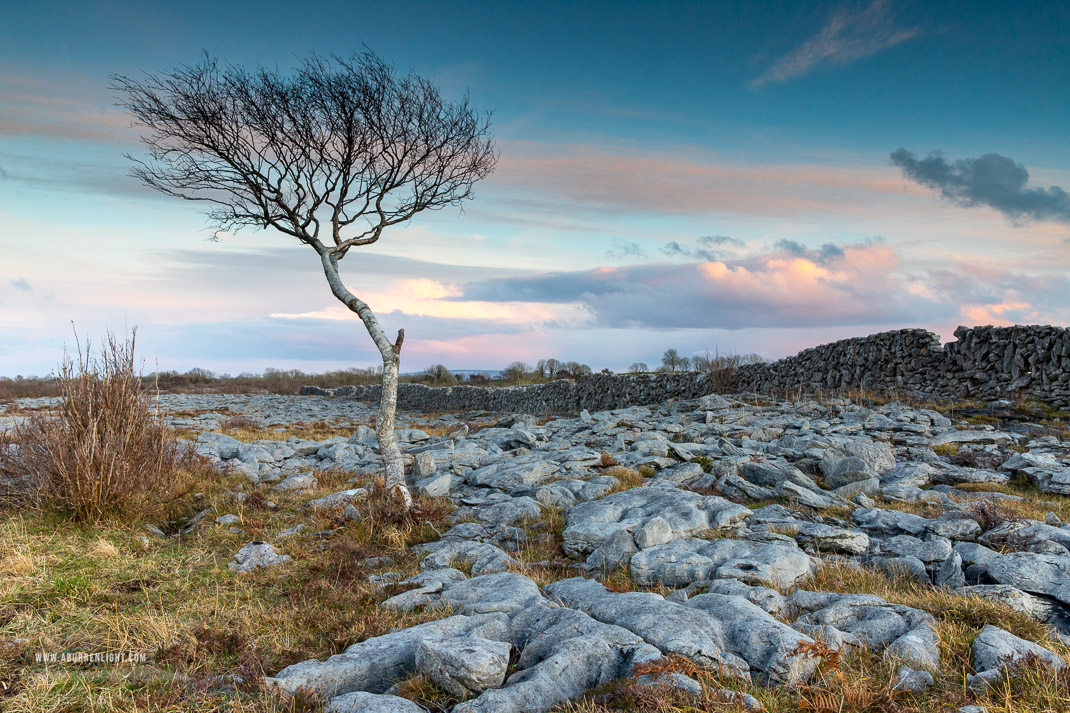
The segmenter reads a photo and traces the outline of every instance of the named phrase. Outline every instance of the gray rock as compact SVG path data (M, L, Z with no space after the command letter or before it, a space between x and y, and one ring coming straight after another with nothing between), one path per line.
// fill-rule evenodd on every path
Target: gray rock
M551 583L544 588L548 596L568 606L582 611L599 621L625 628L656 647L664 654L678 654L705 666L721 667L734 674L747 676L749 667L746 661L725 649L724 635L720 623L699 610L665 600L659 595L647 592L610 593L597 581L580 578L574 578Z
M417 546L413 550L427 554L421 561L422 569L433 569L454 568L458 566L469 568L473 576L505 571L514 561L504 550L490 543L449 537Z
M895 680L892 684L892 689L916 693L924 692L934 684L934 678L930 672L922 670L915 670L905 666L900 666Z
M813 490L802 487L791 481L783 481L777 488L778 495L796 504L816 509L832 508L843 503L820 489Z
M551 478L559 471L559 466L549 461L543 460L520 459L515 462L499 461L478 468L464 476L469 484L508 490L523 486L535 486L543 483Z
M881 493L880 482L877 478L866 478L836 488L831 491L835 496L845 499L850 499L861 495L869 497L873 497Z
M856 530L817 523L806 523L801 526L793 536L799 544L808 547L817 552L828 552L852 555L864 554L869 548L870 538L866 533Z
M701 683L679 672L673 671L656 674L644 674L636 678L636 682L641 685L678 691L696 697L702 696L703 690Z
M261 541L253 541L241 548L227 567L237 573L247 573L259 568L268 568L291 561L291 557L277 552L272 545Z
M771 582L780 587L789 587L812 572L812 562L809 556L796 547L747 541L720 539L709 540L687 539L645 549L633 555L631 562L632 578L639 584L645 586L660 584L677 587L716 578L734 578L746 583L763 585Z
M284 530L278 533L277 539L283 539L296 536L308 528L304 523L299 523L299 524Z
M635 659L648 660L659 655L656 650L625 629L601 623L576 610L565 608L529 607L519 611L511 622L516 635L512 643L522 652L518 662L519 672L510 677L502 688L485 691L478 697L454 707L452 713L520 713L548 709L598 686L626 675Z
M538 518L541 514L542 510L538 501L530 497L524 496L511 498L488 506L482 506L477 509L476 516L479 521L492 528L499 528L511 525L525 518Z
M762 711L763 707L759 700L753 696L744 692L721 688L716 691L714 697L715 699L732 705L741 707L746 710L755 713Z
M961 590L965 585L965 576L963 570L961 556L957 553L952 552L940 566L938 570L934 573L934 585L955 591Z
M839 488L859 481L872 479L874 476L867 462L856 456L848 456L840 460L830 467L830 471L825 475L825 484L827 488L832 489Z
M966 596L976 596L1000 602L1015 610L1042 622L1050 619L1054 611L1052 604L1046 600L1032 595L1010 585L974 585L965 587L961 593Z
M664 544L672 540L673 533L672 526L663 518L659 516L655 516L642 525L637 531L635 535L635 544L639 549L643 549L654 546Z
M940 662L939 641L933 626L934 618L926 612L901 605L895 605L873 595L842 594L805 591L801 590L793 593L788 599L790 608L802 614L794 620L795 629L820 635L822 630L834 632L846 642L858 645L865 645L876 650L885 649L885 655L898 657L912 666L937 670Z
M600 500L577 505L567 515L562 545L565 552L573 556L582 556L599 547L621 530L630 533L638 530L654 517L659 517L670 525L673 539L679 539L738 524L751 516L749 509L717 496L706 496L669 487L652 485L632 489L610 495Z
M427 675L434 683L455 696L465 698L502 685L509 662L510 647L508 643L475 637L459 637L424 641L416 648L415 661L416 671Z
M235 515L231 514L225 514L220 516L215 519L215 524L226 525L236 524L240 522L240 518Z
M434 473L435 469L435 458L434 453L428 451L415 454L413 460L412 480L417 481L426 478Z
M423 431L418 429L399 429L394 432L398 443L415 443L430 440L430 435Z
M819 661L815 658L793 653L803 644L813 643L812 639L774 618L763 609L741 597L714 593L706 593L687 599L686 606L699 609L707 613L713 620L721 623L726 648L745 659L760 679L767 682L775 681L793 684L810 678L816 671Z
M618 529L610 537L606 539L588 555L583 566L584 570L592 572L606 572L627 564L631 557L637 550L631 534L626 529Z
M305 688L325 698L332 698L356 691L382 693L415 668L416 649L420 643L436 639L473 636L498 641L509 641L511 633L508 618L503 614L458 615L408 628L351 645L341 654L334 655L323 661L313 659L289 666L264 682L268 686L293 695L299 688Z
M925 563L913 556L906 555L904 556L875 556L868 559L869 563L876 567L893 575L906 575L912 577L920 582L929 583L930 579Z
M331 508L341 508L355 500L366 496L368 491L364 488L357 488L337 492L309 501L306 505L307 509L315 510Z
M332 698L325 707L325 713L424 713L423 708L409 700L397 696L358 692L353 692Z
M514 614L520 610L530 607L543 605L547 603L537 584L528 578L511 572L501 572L446 583L437 601L443 606L464 614L482 614L497 613Z
M1030 593L1050 596L1065 604L1070 604L1070 557L1045 554L1037 554L1025 552L1015 552L1004 554L993 553L986 563L988 575L997 583L1010 585Z
M1066 665L1062 658L1049 650L1029 641L1020 638L1000 628L987 624L971 645L972 661L975 670L980 673L992 670L1000 670L1032 655L1056 669L1061 669Z
M449 495L452 483L451 475L447 472L443 472L430 475L417 481L414 486L417 492L425 496L438 497L443 497Z

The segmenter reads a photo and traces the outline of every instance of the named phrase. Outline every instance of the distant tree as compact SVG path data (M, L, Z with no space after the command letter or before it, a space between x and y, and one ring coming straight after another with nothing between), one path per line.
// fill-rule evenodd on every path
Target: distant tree
M630 365L628 372L633 374L640 373L644 373L649 371L649 368L647 364L643 362L635 362Z
M687 357L681 355L676 348L669 348L664 353L662 357L662 370L666 372L673 373L680 371L686 370L689 362Z
M518 384L528 379L532 372L531 367L520 361L514 361L507 365L501 372L503 380L513 384Z
M491 173L498 158L489 131L489 117L471 108L467 96L455 102L444 99L433 82L411 71L401 75L371 51L345 58L310 56L289 76L269 68L222 67L206 54L201 63L138 79L115 74L111 87L121 94L120 106L132 115L148 149L147 161L135 161L134 176L147 186L168 195L209 203L208 219L219 229L273 228L314 249L333 295L359 316L383 358L382 389L376 428L387 484L402 495L406 508L412 503L404 478L404 463L393 432L403 329L392 342L367 304L354 295L340 277L339 264L351 249L376 243L387 228L407 222L420 212L458 205L472 197L474 184Z
M690 362L690 368L694 371L709 371L712 366L712 358L708 351L703 354L697 354L692 356Z
M457 379L448 368L441 364L435 364L426 368L423 373L425 380L434 385L439 386L452 385L456 383Z
M576 378L588 375L592 373L592 368L588 365L573 361L569 361L569 362L562 364L561 367L569 372L571 377Z

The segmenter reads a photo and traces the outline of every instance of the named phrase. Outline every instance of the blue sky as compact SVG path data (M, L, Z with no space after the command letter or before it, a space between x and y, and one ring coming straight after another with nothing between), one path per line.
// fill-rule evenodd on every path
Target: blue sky
M61 356L73 322L84 335L136 326L148 368L207 368L234 373L274 366L319 370L377 361L369 338L329 295L313 253L270 233L247 231L215 243L196 205L152 195L130 178L123 152L138 153L137 135L106 89L110 73L154 72L197 61L202 49L232 64L291 66L308 52L348 54L365 44L389 61L434 78L448 96L469 90L475 106L492 110L501 161L464 209L422 216L344 262L344 278L392 327L406 327L405 371L440 362L456 368L483 368L551 356L619 369L636 360L655 362L664 349L752 352L775 358L832 339L907 326L926 326L949 338L955 324L1068 323L1070 140L1070 8L1058 3L877 2L851 3L271 3L48 3L0 8L0 363L0 375L47 373Z

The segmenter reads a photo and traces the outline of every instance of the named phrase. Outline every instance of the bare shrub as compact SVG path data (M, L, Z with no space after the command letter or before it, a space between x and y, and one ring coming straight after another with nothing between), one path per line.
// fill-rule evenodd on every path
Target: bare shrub
M79 519L94 520L138 508L169 492L177 471L192 464L196 458L188 445L178 441L149 402L148 396L134 367L134 335L122 343L109 333L97 358L91 354L91 344L77 342L77 360L66 355L57 375L62 401L55 417L36 415L16 427L14 434L15 447L8 450L5 469L28 479L36 495L43 503L74 514Z
M219 421L219 429L222 431L239 430L256 430L262 427L260 421L243 413L238 415L228 417Z

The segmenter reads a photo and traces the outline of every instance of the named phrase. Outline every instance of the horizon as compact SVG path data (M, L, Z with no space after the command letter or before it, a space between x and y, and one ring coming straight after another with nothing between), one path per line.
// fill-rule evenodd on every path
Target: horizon
M157 195L137 183L123 154L142 155L137 133L108 90L109 75L168 71L207 52L226 63L292 68L300 56L361 51L362 42L401 71L413 68L455 99L468 90L474 107L491 111L501 161L463 208L422 214L342 262L342 278L376 311L388 331L407 330L401 370L413 374L434 363L481 372L551 357L619 371L636 361L656 366L664 349L762 355L771 361L823 343L909 327L933 330L946 344L957 325L1066 324L1070 321L1070 141L1064 129L1070 103L1070 6L871 1L807 6L674 3L660 10L633 3L438 6L431 3L315 3L280 32L274 21L282 3L165 6L115 2L80 8L50 3L0 9L4 26L18 29L0 49L0 348L0 375L48 375L73 343L71 324L96 343L103 332L138 328L139 359L163 371L261 372L268 367L317 373L382 363L360 322L331 296L314 253L281 234L254 230L215 235L197 205Z

